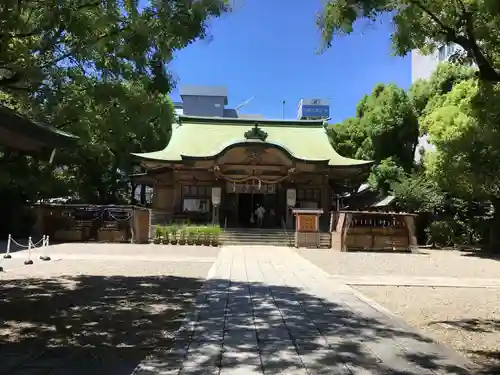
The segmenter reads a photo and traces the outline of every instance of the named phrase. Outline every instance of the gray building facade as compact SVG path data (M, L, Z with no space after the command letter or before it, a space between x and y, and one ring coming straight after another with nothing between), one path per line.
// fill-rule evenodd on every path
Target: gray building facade
M423 55L417 50L413 50L411 53L411 67L412 83L420 79L428 79L435 70L439 63L448 61L452 55L463 49L459 46L454 44L440 45L440 47L430 55Z

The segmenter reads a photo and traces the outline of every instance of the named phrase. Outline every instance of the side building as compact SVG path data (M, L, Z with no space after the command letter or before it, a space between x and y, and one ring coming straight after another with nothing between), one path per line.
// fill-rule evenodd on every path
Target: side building
M15 153L20 152L34 156L39 159L52 162L55 154L56 149L70 147L76 145L78 137L55 128L47 126L31 120L21 115L15 111L5 106L0 104L0 145L6 149L10 153Z
M338 194L356 191L368 176L372 162L341 157L331 145L322 120L280 120L203 117L181 115L173 130L170 142L163 150L134 155L146 172L131 177L139 184L146 184L153 187L152 208L161 211L175 219L186 219L192 222L213 222L234 227L251 227L253 214L257 205L264 205L271 218L267 226L280 226L291 221L290 207L323 209L326 218Z
M411 54L411 78L413 83L420 79L428 79L436 69L439 64L443 62L449 61L450 57L460 51L461 47L454 44L449 44L447 45L442 45L435 51L432 54L426 55L421 54L418 50L413 50ZM428 141L428 137L424 134L419 140L418 146L415 153L415 160L420 160L420 149L432 149L432 145Z
M435 51L432 54L426 55L421 54L418 50L413 50L411 53L411 75L412 83L420 79L428 79L436 69L440 63L448 61L455 54L461 50L461 47L454 44L450 44L446 45L442 45Z

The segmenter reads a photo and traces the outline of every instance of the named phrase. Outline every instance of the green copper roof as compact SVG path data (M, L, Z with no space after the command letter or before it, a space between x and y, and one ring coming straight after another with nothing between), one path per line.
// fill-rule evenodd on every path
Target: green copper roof
M331 145L322 121L303 121L219 118L180 116L178 124L173 125L172 137L166 148L160 151L137 154L132 154L142 159L154 161L180 161L184 158L204 158L216 156L233 144L266 144L284 149L293 157L300 160L314 162L324 162L331 166L345 166L368 165L373 162L347 158L340 156ZM262 139L258 139L260 134Z

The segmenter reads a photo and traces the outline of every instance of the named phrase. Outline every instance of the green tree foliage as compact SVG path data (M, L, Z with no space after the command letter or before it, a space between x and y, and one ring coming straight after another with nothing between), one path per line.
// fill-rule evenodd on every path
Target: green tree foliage
M444 193L436 183L426 175L422 173L415 173L402 178L392 186L396 200L397 205L404 210L411 212L426 212L438 214L444 210L445 200L446 198Z
M460 59L469 59L477 65L480 79L485 81L500 82L500 44L499 33L500 29L499 4L497 0L328 0L318 18L318 22L326 48L330 46L335 37L353 33L355 21L377 22L382 15L390 16L394 25L394 30L391 36L394 52L398 55L405 55L415 48L428 53L443 44L453 43L461 46L466 53L462 56L456 56Z
M403 169L392 157L387 157L389 158L384 159L379 163L374 166L368 180L369 185L374 189L385 195L391 191L394 184L404 179L405 177L405 173Z
M400 179L404 174L412 169L415 151L418 140L418 122L409 98L404 90L392 84L385 85L380 84L375 87L370 95L365 95L357 105L356 117L350 118L339 124L330 126L329 133L336 150L342 155L355 158L370 159L376 162L369 180L372 186L384 192L389 191L392 181Z
M223 0L200 0L196 1L174 0L150 0L144 3L134 0L105 0L101 1L87 0L78 1L66 0L4 0L0 6L0 88L21 89L33 91L43 88L54 89L72 73L58 67L69 67L78 68L87 75L100 78L104 76L132 80L147 78L151 86L163 92L169 92L171 81L162 64L171 60L174 51L183 48L195 40L206 36L206 20L227 10L227 2Z
M68 122L64 129L80 137L80 148L77 153L71 150L58 157L58 162L66 166L60 177L65 177L69 188L85 202L95 202L103 204L128 201L129 195L125 194L128 189L127 176L131 172L132 160L131 152L146 152L163 148L168 142L174 117L173 105L165 94L149 91L146 85L129 82L101 82L83 77L64 89L66 94L58 100L48 103L43 109L45 113L51 113L56 122L73 118L79 113L86 113L76 122ZM92 87L92 91L88 91L85 87ZM89 96L94 99L88 101Z
M68 196L76 196L86 203L126 203L131 190L125 175L131 172L132 162L130 153L161 149L167 144L174 118L174 108L167 95L175 83L165 67L175 52L198 39L208 37L208 20L229 10L227 0L149 0L145 2L105 0L101 1L37 0L27 1L7 0L0 3L0 102L31 118L80 136L79 145L71 150L60 150L56 155L55 164L50 166L24 155L6 162L4 150L0 150L4 167L0 171L0 193L3 197L1 211L19 212L21 206L41 198Z

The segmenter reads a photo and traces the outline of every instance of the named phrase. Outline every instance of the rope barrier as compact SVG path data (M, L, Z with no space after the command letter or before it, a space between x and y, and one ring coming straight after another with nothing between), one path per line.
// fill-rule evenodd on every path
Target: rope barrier
M30 265L34 264L32 257L32 253L33 249L41 249L43 253L39 258L43 261L47 261L52 260L48 254L49 240L49 236L43 235L41 239L35 243L32 241L32 237L28 237L28 244L24 245L18 242L12 238L11 234L9 234L5 254L3 255L3 259L12 259L11 250L12 244L22 249L27 249L28 258L24 262L25 265ZM0 267L0 272L4 272L4 268Z
M129 216L127 218L121 219L118 218L112 214L108 211L108 215L113 219L116 221L126 221L130 220L130 219L132 216L132 214L129 214Z

